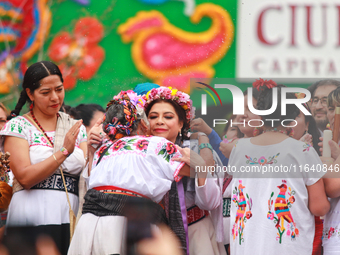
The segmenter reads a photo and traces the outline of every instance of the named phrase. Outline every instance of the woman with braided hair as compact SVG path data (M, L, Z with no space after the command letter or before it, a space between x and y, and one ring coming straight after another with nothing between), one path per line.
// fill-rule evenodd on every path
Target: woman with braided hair
M102 127L109 139L104 139L97 151L90 145L101 139L96 131L100 126L100 119L89 133L89 144L88 185L89 189L86 194L82 215L77 226L68 254L126 254L125 244L126 220L123 214L125 206L131 200L146 203L152 202L153 211L152 224L167 223L166 215L162 207L158 204L169 189L173 181L179 181L182 175L189 175L189 167L185 167L183 162L172 161L172 158L178 158L182 156L173 143L161 137L141 136L135 135L137 128L137 110L135 105L139 104L142 99L137 97L131 92L122 92L108 103Z
M10 152L11 156L10 166L14 175L13 186L13 196L8 212L7 227L24 226L29 233L44 233L52 236L62 254L66 254L69 246L70 234L70 228L69 205L75 213L78 209L78 184L79 176L85 165L86 143L87 138L85 128L80 121L75 121L68 115L59 111L63 103L65 94L63 84L63 77L57 65L48 61L41 61L30 66L25 73L22 85L23 89L15 109L11 114L12 118L1 131L0 135L5 136L4 150ZM19 116L21 109L27 102L31 103L29 113ZM63 183L62 171L63 172L69 199L69 203ZM7 234L11 235L11 228L7 228Z

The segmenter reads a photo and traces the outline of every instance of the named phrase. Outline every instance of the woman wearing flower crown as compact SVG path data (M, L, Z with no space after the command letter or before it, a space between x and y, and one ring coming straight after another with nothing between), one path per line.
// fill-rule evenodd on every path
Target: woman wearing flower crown
M281 121L285 119L295 119L300 110L294 105L287 105L287 116L281 116L281 91L282 85L274 86L268 86L264 83L258 87L260 94L257 104L256 110L266 110L271 108L273 95L277 97L277 108L273 113L262 118L267 119L278 119L272 126L272 121L264 121L263 132L256 137L240 139L230 154L229 165L236 169L232 183L231 230L230 237L232 254L272 254L276 253L285 254L312 254L314 231L314 215L319 216L326 214L330 206L325 193L322 177L323 173L310 171L312 167L316 168L323 166L314 148L303 142L290 138L292 134L291 129L281 125ZM285 121L285 126L292 126L295 122L289 123ZM294 95L287 94L287 98L294 98Z
M214 230L222 226L222 211L220 207L222 199L221 190L215 178L197 175L196 178L185 178L183 181L185 193L185 205L188 211L184 215L187 219L189 227L188 226L189 249L190 254L226 254L223 245L219 246L217 242L215 233L218 233L220 242L222 241L222 233L223 229L221 227L220 232ZM152 135L163 137L173 142L176 142L182 146L183 139L187 139L190 122L194 114L192 104L189 95L172 88L161 87L152 89L147 93L146 98L145 111L150 123L150 131ZM214 165L212 154L213 151L206 136L199 137L199 144L202 157L206 157L205 161L212 160L212 165ZM182 186L177 184L180 199L183 194ZM213 214L213 218L208 214Z
M181 158L181 154L173 143L161 137L141 136L135 135L138 129L137 122L137 112L136 105L143 104L142 99L138 97L131 91L121 93L108 103L102 129L109 138L103 141L100 147L96 150L90 145L97 143L101 138L96 130L101 127L99 120L89 133L89 165L88 190L86 194L82 214L76 229L68 254L126 254L126 245L125 247L126 220L123 214L127 204L132 203L150 204L153 210L150 219L153 224L167 223L167 219L163 208L158 204L169 189L173 181L179 181L183 175L190 175L189 168L182 162L173 161L172 158ZM199 161L200 164L205 165L205 161Z

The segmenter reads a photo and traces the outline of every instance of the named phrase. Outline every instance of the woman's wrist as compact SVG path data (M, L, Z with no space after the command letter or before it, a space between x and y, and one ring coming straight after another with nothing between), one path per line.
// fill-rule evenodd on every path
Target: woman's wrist
M64 147L63 146L60 150L60 151L64 156L68 157L72 154Z

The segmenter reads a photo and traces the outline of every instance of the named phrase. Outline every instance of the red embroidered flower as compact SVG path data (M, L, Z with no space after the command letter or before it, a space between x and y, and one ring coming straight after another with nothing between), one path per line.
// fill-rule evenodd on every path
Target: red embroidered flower
M292 196L290 198L289 196L289 201L292 205L295 201L295 198L296 197Z
M67 89L71 89L77 84L77 79L85 80L90 80L95 74L101 65L104 59L105 53L102 47L98 46L98 44L104 36L104 31L103 26L96 18L90 17L86 17L78 20L75 26L73 33L63 32L59 33L53 40L49 49L49 57L54 61L58 63L64 78L64 87Z
M331 237L334 232L334 228L332 227L331 227L328 233L328 239Z
M299 231L296 227L295 229L295 232L297 236L299 235Z
M107 148L107 146L104 146L100 148L98 152L98 156L100 157Z
M113 146L113 150L116 151L124 147L125 145L127 143L121 140L118 140Z
M253 216L252 215L251 211L247 211L246 214L246 218L249 219Z
M171 155L172 154L176 153L177 151L177 149L173 143L167 143L166 148L167 153Z
M148 140L140 140L138 141L134 144L136 147L138 149L142 151L142 150L146 150L148 146L149 142Z

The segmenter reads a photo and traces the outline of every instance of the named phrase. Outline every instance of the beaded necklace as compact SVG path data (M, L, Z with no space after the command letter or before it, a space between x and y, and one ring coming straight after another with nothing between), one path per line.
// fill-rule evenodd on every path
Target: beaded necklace
M33 114L33 110L31 107L30 112L30 113L33 119L38 126L43 132L45 136L49 141L52 145L53 147L54 145L54 144L51 140L47 135L45 131L41 125L40 124L35 117L34 112ZM59 113L57 113L57 118L59 117Z
M285 130L279 130L276 128L273 129L263 130L262 133L271 132L277 132L290 136L288 137L292 137L294 134L294 130L291 128L289 128Z

